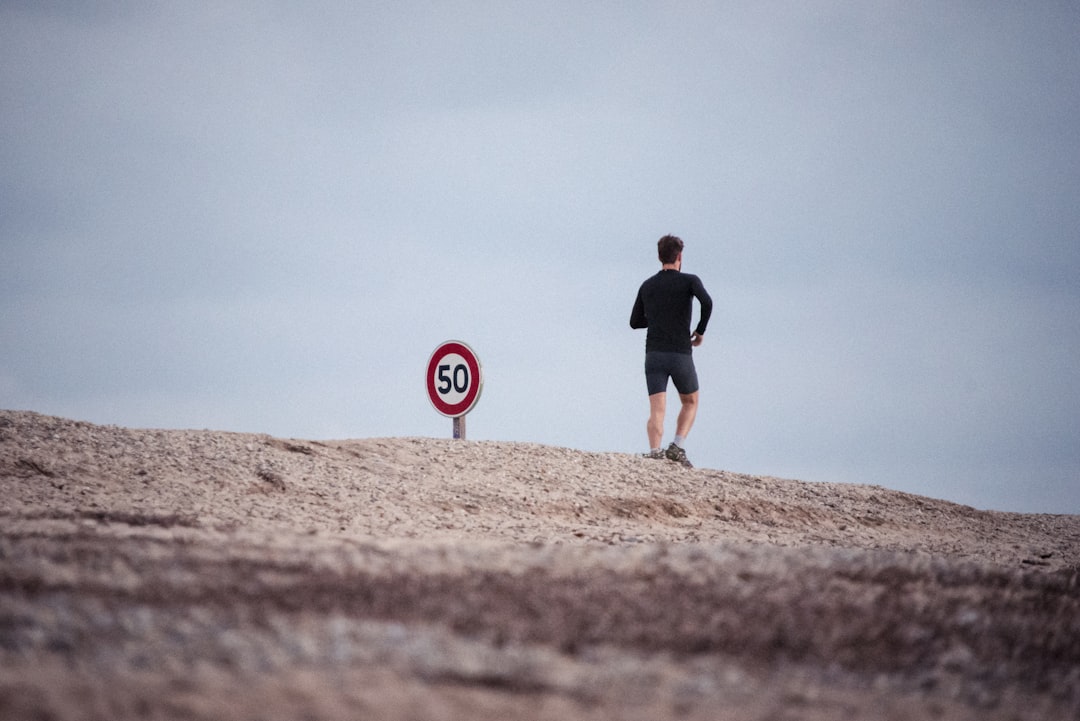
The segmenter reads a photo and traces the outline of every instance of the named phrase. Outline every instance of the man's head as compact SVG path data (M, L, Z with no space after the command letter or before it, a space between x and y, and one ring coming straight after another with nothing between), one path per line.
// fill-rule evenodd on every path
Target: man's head
M659 259L662 264L670 264L675 263L683 249L684 245L681 239L673 235L664 235L658 242L658 253Z

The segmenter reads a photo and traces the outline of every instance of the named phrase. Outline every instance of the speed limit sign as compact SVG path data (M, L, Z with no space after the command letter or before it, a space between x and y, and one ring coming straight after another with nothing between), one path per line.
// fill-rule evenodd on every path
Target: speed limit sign
M482 369L478 358L473 350L463 342L451 340L440 344L431 355L427 367L426 383L429 398L433 406L440 414L457 419L468 413L475 405L479 398L483 384Z

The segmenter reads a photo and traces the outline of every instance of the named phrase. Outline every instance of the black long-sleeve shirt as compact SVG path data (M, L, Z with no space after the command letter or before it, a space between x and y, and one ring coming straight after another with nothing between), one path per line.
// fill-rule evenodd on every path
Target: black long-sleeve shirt
M692 315L692 299L697 298L700 305L700 318L694 333L704 335L714 304L698 276L671 269L665 269L650 277L640 286L630 318L630 327L636 329L647 328L646 351L677 352L688 354L692 353L690 326Z

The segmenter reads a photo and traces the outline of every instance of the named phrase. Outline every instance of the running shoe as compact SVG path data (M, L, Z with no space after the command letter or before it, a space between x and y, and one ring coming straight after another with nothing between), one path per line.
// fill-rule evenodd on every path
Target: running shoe
M679 463L686 468L694 468L688 459L684 449L678 446L674 443L671 443L665 453L667 459Z
M642 454L644 458L657 460L661 460L666 458L664 451L661 449L655 449L651 450L647 453Z

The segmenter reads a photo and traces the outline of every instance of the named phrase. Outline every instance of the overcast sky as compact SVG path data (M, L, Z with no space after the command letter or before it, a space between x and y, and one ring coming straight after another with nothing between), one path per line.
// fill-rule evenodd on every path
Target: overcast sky
M704 344L694 352L702 388L701 410L686 449L697 466L806 480L868 483L997 510L1080 513L1080 6L1070 2L246 2L5 2L0 19L0 406L132 427L220 429L311 439L450 435L452 422L434 411L424 390L427 358L444 339L463 339L479 353L485 376L483 395L468 419L468 438L536 442L593 451L645 452L644 333L627 326L637 287L658 268L655 240L669 232L685 239L684 271L699 274L716 303ZM677 398L672 390L665 445L672 437Z

